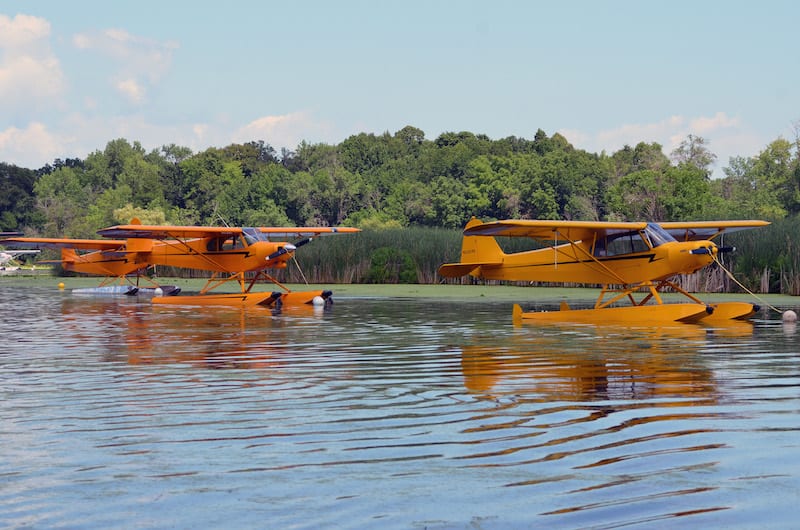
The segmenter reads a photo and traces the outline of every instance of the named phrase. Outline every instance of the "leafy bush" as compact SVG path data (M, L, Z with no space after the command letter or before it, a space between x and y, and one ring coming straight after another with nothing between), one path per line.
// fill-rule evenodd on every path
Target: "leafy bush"
M381 247L373 252L371 257L370 266L365 279L365 283L402 283L406 284L417 283L418 279L416 265L410 253L406 251L391 247Z

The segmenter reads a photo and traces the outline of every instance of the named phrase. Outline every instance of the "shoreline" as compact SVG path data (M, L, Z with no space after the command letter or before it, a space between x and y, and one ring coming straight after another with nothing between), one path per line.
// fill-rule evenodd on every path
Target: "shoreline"
M292 291L327 289L333 291L334 299L369 297L393 299L398 298L427 298L440 300L478 302L507 302L525 304L546 304L564 301L593 304L600 292L598 288L490 285L410 284L285 284ZM63 283L65 290L98 286L101 279L97 277L30 276L6 274L0 277L0 289L4 286L51 287L57 292L59 283ZM754 296L747 293L692 293L707 303L723 301L746 301L762 305L767 303L777 307L783 306L794 307L800 305L800 297L776 294L758 294ZM164 278L157 278L159 284L179 286L183 292L192 293L199 291L205 283L204 279ZM686 299L682 296L674 293L663 293L662 297L668 302ZM258 291L270 290L272 284L264 281L253 288ZM233 290L219 288L216 292L233 292Z

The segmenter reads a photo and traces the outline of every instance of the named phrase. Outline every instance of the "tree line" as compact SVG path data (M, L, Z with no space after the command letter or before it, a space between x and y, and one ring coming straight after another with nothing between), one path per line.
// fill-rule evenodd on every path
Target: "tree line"
M429 141L422 130L408 125L393 134L355 134L336 145L302 143L294 150L276 150L262 140L193 152L188 148L170 144L147 152L138 141L117 138L84 159L62 158L35 170L0 162L0 230L52 237L94 237L98 228L128 222L134 215L149 224L260 226L349 225L368 230L407 229L411 227L459 229L474 215L484 220L514 218L597 220L694 220L753 218L776 220L795 217L800 211L800 141L777 138L755 156L730 158L722 179L711 179L711 169L716 159L705 138L688 135L675 151L665 154L661 144L641 142L612 153L593 153L574 148L563 136L538 130L532 140L513 136L496 140L469 132L446 132Z

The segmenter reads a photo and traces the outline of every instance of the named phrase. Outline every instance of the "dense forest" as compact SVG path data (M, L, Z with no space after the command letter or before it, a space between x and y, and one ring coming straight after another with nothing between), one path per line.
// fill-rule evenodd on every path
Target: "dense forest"
M693 220L759 218L775 222L756 237L741 239L752 246L748 259L737 258L736 267L751 283L779 292L796 292L800 258L795 236L800 205L800 140L776 139L756 156L730 158L722 178L710 178L716 158L703 138L691 135L668 155L658 143L640 143L612 153L591 153L573 147L563 136L538 130L532 139L509 137L497 140L469 132L445 133L430 141L419 128L408 126L394 133L353 135L337 145L301 143L295 151L278 151L261 140L193 153L190 149L172 144L147 152L139 143L117 138L84 159L58 159L42 168L28 169L0 162L0 231L22 231L32 236L93 237L99 228L129 221L134 215L147 224L187 224L252 226L347 225L364 228L363 241L323 242L317 251L343 252L341 246L358 246L362 255L348 257L351 273L338 272L326 281L435 281L435 264L457 258L460 229L472 215L484 220L510 218L598 220ZM387 261L406 274L384 274ZM768 240L775 248L763 247Z

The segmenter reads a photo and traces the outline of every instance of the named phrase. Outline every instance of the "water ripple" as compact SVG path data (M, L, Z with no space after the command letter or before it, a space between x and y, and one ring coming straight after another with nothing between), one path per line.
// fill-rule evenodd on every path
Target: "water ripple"
M0 457L0 526L119 526L262 526L264 520L286 527L487 528L527 527L604 528L662 525L757 526L767 511L778 526L794 520L793 492L800 490L800 478L784 464L798 457L800 377L796 336L772 320L723 328L684 326L672 328L512 327L507 306L424 301L343 300L323 313L155 308L135 300L83 299L42 291L11 291L0 302L0 309L12 316L0 324L0 331L16 345L0 355L0 435L5 449ZM148 515L134 518L144 504Z

